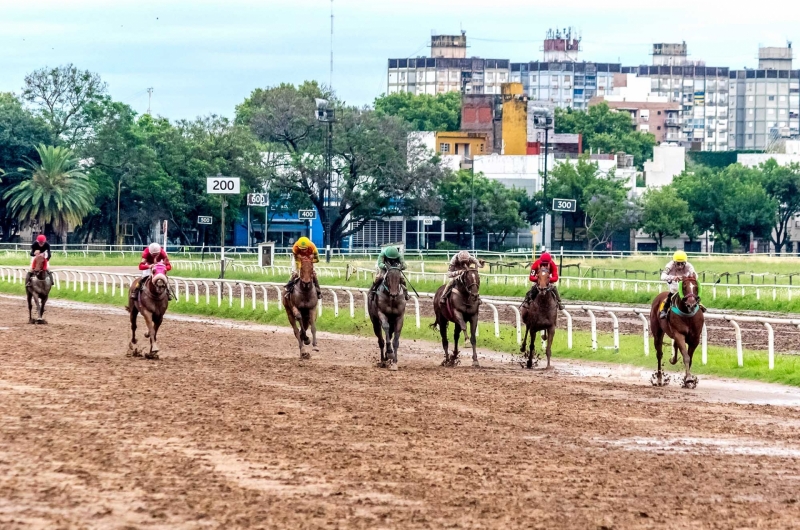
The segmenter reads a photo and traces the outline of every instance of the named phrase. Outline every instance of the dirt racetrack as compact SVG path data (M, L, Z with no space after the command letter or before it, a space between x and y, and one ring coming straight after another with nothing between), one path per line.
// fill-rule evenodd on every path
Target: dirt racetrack
M183 317L166 320L161 332L162 360L148 361L126 357L127 318L121 309L56 302L47 313L49 326L27 326L22 299L0 296L0 528L592 528L800 528L800 392L787 388L702 379L697 391L650 387L637 370L555 361L556 370L529 372L486 352L482 369L438 367L439 353L435 345L402 341L398 373L376 369L374 340L321 335L321 350L309 361L300 361L293 340L284 329Z

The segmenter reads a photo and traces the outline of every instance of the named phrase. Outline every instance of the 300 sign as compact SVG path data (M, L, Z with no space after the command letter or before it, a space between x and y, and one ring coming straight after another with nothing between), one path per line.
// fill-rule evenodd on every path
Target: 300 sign
M553 199L552 211L571 212L576 212L577 202L575 199L559 199Z

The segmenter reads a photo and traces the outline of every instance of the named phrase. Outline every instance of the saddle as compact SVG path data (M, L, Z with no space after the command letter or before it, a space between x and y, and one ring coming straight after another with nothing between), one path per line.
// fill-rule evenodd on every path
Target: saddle
M451 301L449 295L445 301L443 309L443 315L446 319L450 321L454 321L455 319L454 313L451 305Z

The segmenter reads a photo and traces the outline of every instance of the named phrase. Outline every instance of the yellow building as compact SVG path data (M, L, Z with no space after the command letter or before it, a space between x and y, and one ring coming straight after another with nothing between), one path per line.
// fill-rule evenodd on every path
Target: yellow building
M525 94L521 83L507 83L502 85L502 142L503 148L502 155L527 155L527 105L528 99Z
M488 140L487 142L488 135L484 133L464 132L436 132L436 152L443 155L458 155L465 159L471 159L475 156L485 155L489 153Z

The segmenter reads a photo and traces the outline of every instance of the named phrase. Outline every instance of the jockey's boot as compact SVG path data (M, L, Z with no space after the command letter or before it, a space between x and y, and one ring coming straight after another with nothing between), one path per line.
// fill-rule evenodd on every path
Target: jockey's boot
M408 287L405 281L404 278L401 283L404 293L405 299L407 302L410 298Z
M552 285L552 290L556 300L558 308L561 310L565 309L560 296L557 285L553 284L555 285Z
M316 276L315 275L313 279L315 287L317 296L317 297L320 301L322 298L322 293L318 280Z
M144 281L144 278L139 278L137 281L136 285L131 289L130 298L130 299L135 300L137 299L142 290L143 285Z
M26 281L25 283L26 287L31 287L31 280L33 275L33 271L28 271L26 277Z
M664 303L662 310L659 314L659 318L662 319L666 319L671 305L672 299L673 294L669 294Z
M453 289L454 284L454 280L451 280L444 291L439 303L442 305L446 305L446 302L451 293Z
M51 285L54 285L55 283L55 279L52 272L48 270L47 269L46 273L50 279Z
M524 305L532 303L535 299L538 294L538 289L535 288L535 286L532 286L526 294L522 304L520 305Z
M285 286L285 290L287 293L291 293L293 290L294 283L294 279L293 278L289 280Z

